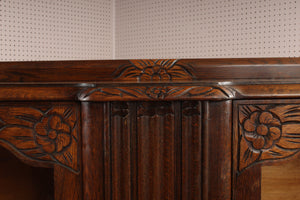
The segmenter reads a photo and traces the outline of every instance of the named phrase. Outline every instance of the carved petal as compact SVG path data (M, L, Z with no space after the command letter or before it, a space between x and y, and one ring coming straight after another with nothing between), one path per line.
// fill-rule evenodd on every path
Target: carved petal
M252 141L256 140L257 136L257 134L252 132L245 132L244 135L245 139L250 142L254 142Z
M277 127L271 127L269 130L271 139L274 140L276 140L280 138L281 134L281 132L279 128Z
M54 116L50 116L49 121L49 128L56 130L59 130L57 129L61 128L62 124L62 120L61 117L60 117L56 115L52 115Z
M253 140L252 144L255 149L259 150L263 148L265 144L265 140L263 136L258 135L256 139L254 140Z
M274 140L271 139L267 137L268 138L264 141L266 141L264 147L262 148L267 149L271 148L274 143Z
M43 117L41 122L37 123L35 126L35 130L38 135L45 136L48 134L46 128L47 130L48 123L48 119Z
M69 145L71 141L71 139L70 135L63 133L62 133L58 135L56 141L57 148L57 152L61 152L63 149L65 147Z
M161 79L164 80L170 80L171 78L172 77L168 74L164 72L162 72L161 75Z
M273 117L271 113L267 112L263 112L263 114L262 112L259 118L259 122L263 124L269 124L273 121Z
M244 123L244 129L249 132L251 132L255 131L256 127L256 123L255 123L259 113L255 112L256 113L251 114L250 119L247 119Z
M242 138L240 142L240 156L239 169L240 171L252 164L258 157L259 159L260 153L259 151L253 151L253 150L249 148L248 144L245 139L246 138Z
M41 148L47 153L53 153L55 150L55 145L54 141L48 138L49 137L36 136L36 141L39 146L40 144L40 148Z

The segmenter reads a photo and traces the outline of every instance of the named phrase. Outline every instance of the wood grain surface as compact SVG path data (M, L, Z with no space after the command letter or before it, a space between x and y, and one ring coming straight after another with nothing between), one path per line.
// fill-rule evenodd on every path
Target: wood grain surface
M272 166L263 166L261 174L261 200L270 200L268 199L277 200L283 200L281 199L290 200L300 200L300 156L296 159L294 159L289 162L283 164Z
M172 81L211 80L215 79L220 80L245 79L295 79L300 78L300 73L298 69L300 64L300 58L236 58L234 59L186 59L174 60L170 59L156 60L109 60L87 61L46 61L24 62L0 62L0 67L1 71L0 82L4 83L13 82L25 83L32 82L48 82L52 83L81 82L85 83L98 82L108 82L117 81L122 82L131 81L135 82L148 81ZM170 79L170 75L174 75L174 79Z
M280 100L246 100L236 101L234 107L234 117L236 120L234 124L233 169L233 191L234 199L239 200L250 199L248 200L273 199L298 199L299 183L298 173L299 155L300 148L299 144L300 128L300 112L299 100L285 99Z
M277 181L276 175L282 174L274 167L294 160L300 152L300 58L242 58L240 59L177 59L113 60L84 61L4 62L0 62L0 144L25 163L39 167L49 167L47 174L53 178L53 192L55 200L158 200L162 199L169 200L261 200L261 191L266 191L266 195L275 195L270 193L271 183ZM290 185L291 191L299 185L286 179L285 184ZM26 177L32 177L34 181L37 175L29 176L24 173L33 171L31 166L23 172ZM289 164L286 168L296 172Z

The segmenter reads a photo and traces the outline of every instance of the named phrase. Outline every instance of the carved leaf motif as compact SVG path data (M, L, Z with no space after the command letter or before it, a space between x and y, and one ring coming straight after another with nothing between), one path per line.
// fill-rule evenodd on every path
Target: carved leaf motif
M233 91L224 87L199 86L142 86L138 87L129 87L107 88L97 88L89 89L83 92L80 96L80 100L89 100L91 99L107 101L110 100L123 99L121 100L128 99L126 100L135 99L164 99L168 100L177 99L184 98L182 99L213 98L229 98L233 96Z
M289 157L300 151L300 105L273 104L271 105L244 105L239 107L239 171L242 171L256 163L268 160L275 160Z
M181 65L178 60L170 59L168 60L160 59L158 60L131 60L131 64L127 65L120 66L115 72L115 78L119 80L126 80L149 81L160 81L181 80L192 80L194 76L192 72L193 68L189 64Z
M26 160L30 160L36 162L48 164L57 164L65 167L74 172L78 172L79 170L78 157L77 159L78 151L78 137L77 114L72 107L64 106L55 106L44 110L30 107L16 107L2 106L0 109L1 124L2 124L0 131L0 143L4 146L12 150Z

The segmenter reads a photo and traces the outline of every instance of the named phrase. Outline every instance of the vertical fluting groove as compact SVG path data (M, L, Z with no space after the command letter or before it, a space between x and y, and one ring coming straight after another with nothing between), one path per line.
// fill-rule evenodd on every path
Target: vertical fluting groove
M157 141L153 141L156 143L163 153L161 155L158 151L156 154L159 155L158 166L160 171L160 175L153 181L158 184L156 186L162 185L159 195L160 199L164 198L169 200L174 199L174 195L175 179L174 175L175 173L175 161L174 148L175 150L174 141L174 104L173 101L171 105L162 105L166 108L171 106L172 113L164 113L155 117L159 121L157 129L160 130L158 136L162 140Z
M237 111L238 107L238 103L237 102L233 102L232 111L232 130L233 128L232 135L232 147L231 149L232 153L232 157L231 161L232 165L231 171L232 169L231 180L232 181L231 188L232 200L236 200L236 192L235 188L237 187L237 165L237 158L239 157L238 152L238 147L237 143L238 139L238 133L237 135L238 127L239 115Z
M169 171L169 173L166 173L168 175L166 181L166 185L168 185L168 199L172 200L175 199L175 191L174 191L176 183L176 179L175 175L176 171L176 158L175 151L178 151L174 148L176 148L175 133L175 102L172 102L171 106L172 108L172 113L169 113L164 116L164 124L163 122L164 130L164 136L166 137L166 141L162 147L166 151L166 156L164 160L168 160L167 164L164 163L167 172ZM160 195L163 196L163 194Z
M105 182L105 188L104 192L105 200L112 200L112 175L111 171L112 165L111 156L111 117L110 119L111 113L111 108L110 102L105 102L107 103L104 103L104 127L104 148L105 146L104 155L104 162L105 170L104 174Z
M132 111L130 111L130 107L131 103L127 102L113 102L111 106L111 122L112 126L111 130L112 158L112 180L113 186L112 190L113 198L115 200L121 199L128 200L132 199L132 190L131 192L132 184L132 161L131 163L132 157L131 145L132 143Z
M148 199L150 194L149 195L149 190L150 180L154 177L150 176L149 175L149 161L150 157L149 152L149 144L150 140L149 135L150 137L149 130L149 117L147 116L143 117L141 117L141 124L142 128L140 129L143 131L139 131L139 132L141 136L141 144L140 149L142 149L142 151L141 158L142 156L141 165L142 165L141 169L143 170L141 174L142 174L143 177L142 182L142 189L141 194L144 195L140 198L143 199Z
M129 118L130 126L130 158L131 168L130 166L131 175L130 179L131 185L131 199L133 200L137 200L138 198L138 187L138 165L137 158L138 154L137 143L138 138L137 131L137 107L136 109L137 103L135 102L133 102L129 104L129 110L130 120Z
M182 178L182 199L186 200L190 199L190 190L189 192L190 184L190 166L189 167L190 154L193 152L189 152L190 138L189 133L191 133L191 129L190 124L191 126L191 122L190 120L186 120L186 116L182 116L182 155Z
M183 173L182 166L182 118L182 106L181 102L177 101L178 102L174 102L174 123L175 121L174 127L175 125L174 131L174 135L175 147L174 151L175 165L175 170L174 178L175 176L174 192L175 200L179 200L182 199L182 171Z
M147 116L140 116L140 113L137 119L138 129L138 133L139 137L137 138L138 140L138 147L139 151L138 158L138 166L139 164L138 171L138 181L139 185L138 192L138 199L145 200L143 199L147 200L149 195L148 193L149 179L147 179L147 176L148 176L147 172L148 166L148 162L147 158L149 158L147 151L149 148L148 144L149 142L149 138L147 138L149 135L149 124L148 126L149 121L149 117ZM148 178L152 178L150 177L148 177Z
M111 122L112 126L111 131L111 146L112 158L111 156L112 166L111 170L112 176L112 200L116 200L120 198L120 193L121 193L120 188L121 174L120 167L121 163L123 165L120 161L122 154L120 148L121 150L121 142L122 138L121 137L123 128L121 123L120 122L120 116L114 116L111 110ZM112 102L111 109L114 106Z
M143 102L139 104L137 114L138 112L138 144L139 152L138 161L139 165L138 167L139 179L138 177L139 185L139 196L141 200L164 199L172 200L176 198L174 197L175 181L175 143L174 130L175 126L174 119L174 102Z
M202 141L202 174L201 178L202 186L202 192L201 190L202 196L202 200L210 200L208 199L209 179L209 172L208 151L209 135L208 131L209 125L209 103L208 101L204 101L202 107L203 113L203 117L202 124L203 122L202 128L203 126Z
M202 102L199 101L198 103L198 107L200 111L200 115L198 121L197 131L199 132L199 136L198 134L197 138L199 141L195 143L198 145L199 154L195 155L196 157L197 155L200 157L197 157L198 159L199 168L196 168L199 174L199 176L197 180L199 184L199 188L198 186L195 190L195 192L198 194L196 195L198 198L200 200L201 198L202 193L201 189L203 185L201 181L202 175L202 145L203 123L202 125L203 119L203 113Z
M153 173L154 171L153 178L151 188L153 188L152 194L154 199L160 199L162 198L162 194L161 189L166 184L161 184L165 181L162 175L162 169L161 165L163 162L163 156L161 156L160 152L163 151L163 155L165 153L164 148L161 148L160 141L164 141L164 132L165 134L164 125L164 116L158 116L151 119L153 123L153 124L156 128L155 132L151 133L152 137L153 152L151 153L151 157L153 161L154 165L153 166ZM156 181L160 176L161 180L159 180L159 182Z
M202 117L201 102L193 101L183 101L181 109L182 115L182 200L201 200L201 178L202 174L201 169L201 157L202 159L201 150L201 143L202 137L201 131L202 125Z

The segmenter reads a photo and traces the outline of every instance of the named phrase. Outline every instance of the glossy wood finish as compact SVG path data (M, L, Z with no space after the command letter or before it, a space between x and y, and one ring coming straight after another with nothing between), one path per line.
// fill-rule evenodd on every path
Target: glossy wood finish
M200 200L202 195L202 189L203 185L202 178L202 138L202 133L203 107L201 102L193 101L184 101L181 106L182 114L181 112L182 120L182 124L181 131L182 129L181 138L181 144L182 160L180 164L182 172L181 183L182 191L182 199Z
M253 200L260 199L261 195L261 167L264 165L277 165L293 159L297 159L298 153L300 150L300 100L281 100L267 100L237 101L235 102L234 111L236 120L234 126L234 149L234 158L233 163L234 171L233 173L234 183L233 187L235 196L234 199L239 200L246 199Z
M201 199L201 103L197 102L115 102L111 103L83 103L83 129L88 128L83 137L83 161L85 197L87 199L147 199ZM105 125L107 122L111 126Z
M16 102L12 103L2 102L0 106L0 144L4 147L11 151L20 159L27 164L38 167L51 167L55 169L52 174L54 181L54 189L51 190L55 192L55 199L68 200L77 200L81 199L81 180L80 167L81 163L80 154L81 145L79 109L76 103L70 102L71 103L60 102L62 103L44 102Z
M76 173L80 171L79 167L80 163L79 155L80 151L80 133L79 135L80 123L78 108L74 103L67 104L63 103L9 103L2 103L0 106L0 142L2 146L14 152L16 156L17 156L25 162L37 166L44 166L48 167L56 164L66 168Z
M300 74L299 70L300 58L265 58L249 59L190 59L174 60L170 59L154 60L76 61L38 62L0 62L1 75L0 80L0 101L30 101L34 100L63 101L117 101L160 100L187 100L191 99L198 100L240 99L259 98L276 98L299 97Z
M204 144L202 166L203 164L203 200L207 200L214 199L218 200L231 198L231 159L232 159L231 155L232 127L231 128L232 120L232 101L220 101L218 102L205 102L204 107L204 117L203 121L204 125L204 131L203 140L202 144Z
M262 167L261 192L261 200L268 200L270 199L277 200L285 199L290 200L298 200L300 197L300 189L299 191L300 185L300 155L299 157L283 164L278 165L264 166Z
M180 76L174 76L171 81L178 81L225 80L259 79L263 80L274 79L296 79L300 78L300 73L298 69L300 62L300 58L237 58L235 59L183 59L177 60L174 67L170 69L175 60L170 59L150 60L113 60L91 61L46 61L24 62L0 62L0 67L1 71L0 82L5 83L10 83L14 82L21 83L46 83L85 83L106 82L110 83L113 81L122 82L126 81L137 82L146 82L159 80L169 82L170 78L169 75L175 75L178 71ZM161 65L163 70L159 70Z
M106 152L105 153L104 133L108 130L106 124L109 119L108 114L105 118L106 103L102 103L84 102L82 105L82 132L85 134L82 134L82 150L83 172L83 186L84 194L83 192L84 199L106 199L105 187L108 185L105 182L106 177L109 176L109 173L104 173L105 171L104 161Z
M0 62L0 145L11 151L20 159L30 165L53 168L55 200L101 200L145 200L173 199L180 200L243 199L260 200L261 182L261 166L276 165L293 160L299 151L300 117L300 58L270 58L246 59L185 59L81 61L31 62Z
M82 178L81 174L82 173L76 174L67 169L60 166L55 166L54 169L54 194L55 200L81 200L82 198Z

